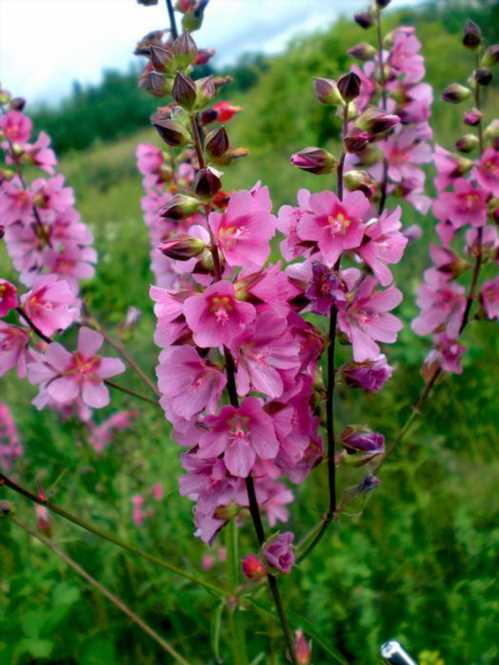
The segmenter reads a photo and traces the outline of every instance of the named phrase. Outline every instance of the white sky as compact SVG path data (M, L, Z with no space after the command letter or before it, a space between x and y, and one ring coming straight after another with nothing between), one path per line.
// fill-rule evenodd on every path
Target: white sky
M14 95L27 97L30 102L55 101L69 93L74 79L84 83L99 82L103 68L125 69L134 58L131 54L138 39L148 31L167 26L165 0L152 7L139 6L135 0L0 0L0 83ZM368 0L211 0L206 11L203 27L194 36L199 46L216 48L218 64L230 62L243 52L258 51L273 53L283 49L293 36L327 26L340 14L349 15L368 4ZM415 4L416 0L393 0L392 6Z

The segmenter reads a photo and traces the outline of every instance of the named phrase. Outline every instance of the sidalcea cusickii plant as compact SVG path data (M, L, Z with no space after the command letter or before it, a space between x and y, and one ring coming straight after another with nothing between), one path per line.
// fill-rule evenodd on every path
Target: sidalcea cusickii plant
M296 205L285 205L274 215L269 189L259 182L250 190L226 192L222 172L247 151L232 146L226 125L241 108L216 99L228 78L216 76L194 79L196 65L207 63L214 51L198 48L190 33L200 28L208 1L179 0L176 10L182 14L182 32L178 31L174 9L167 0L170 29L151 32L138 42L135 53L148 59L138 84L163 101L151 121L167 148L141 143L136 152L144 188L142 206L151 244L151 267L156 283L150 290L157 322L154 340L160 350L155 384L116 337L102 328L81 296L80 282L93 277L97 258L91 234L74 207L74 194L57 171L57 160L46 133L34 140L23 102L2 91L1 142L6 165L0 172L1 232L20 285L0 279L0 374L13 370L40 388L33 405L81 419L97 452L106 448L114 431L129 427L139 414L135 411L117 412L96 426L92 412L109 404L112 390L120 390L162 411L172 426L172 438L183 447L180 493L194 502L195 534L208 544L225 532L229 577L224 588L136 548L47 500L43 491L34 494L7 474L23 450L8 408L1 404L0 482L38 504L39 538L89 582L88 575L50 540L50 511L201 586L220 598L228 614L234 663L250 662L240 609L270 612L252 597L265 580L283 633L285 657L296 665L311 663L311 645L288 615L279 582L317 546L350 498L367 493L379 485L379 467L407 432L442 374L461 372L462 332L473 319L498 318L499 279L490 273L497 256L497 218L499 207L498 122L487 120L483 97L499 55L497 46L486 47L476 24L467 24L463 42L475 59L468 85L452 84L442 93L447 102L472 102L463 119L470 132L456 141L457 155L434 143L430 124L433 90L424 80L425 64L414 28L401 26L384 36L381 16L388 2L379 0L354 19L373 34L373 43L361 42L348 51L359 62L337 80L316 77L313 87L317 100L339 116L342 143L336 155L320 147L307 147L291 156L293 166L324 177L324 191L298 190ZM423 366L424 388L405 426L385 444L385 436L366 425L339 423L335 413L337 383L360 394L384 391L393 371L386 345L395 343L403 324L394 312L403 299L390 267L402 261L407 244L419 238L418 227L403 225L403 200L423 216L433 209L440 244L430 246L431 265L416 296L421 312L411 325L418 335L433 335L433 348ZM300 538L282 528L300 488L311 474L327 474L328 487L323 516ZM92 583L178 662L188 662L118 599L93 579ZM256 538L254 551L239 555L238 531L251 523ZM129 369L143 381L145 395L113 379ZM147 513L142 494L132 497L134 523L141 525ZM432 200L425 186L430 162L436 164L436 197ZM344 468L359 467L355 487L339 483ZM78 327L77 343L71 348L58 337L71 327ZM331 644L316 635L317 647L334 656ZM105 341L121 357L105 356L99 350ZM155 501L162 498L159 483L150 490ZM339 342L350 356L338 361ZM127 325L133 325L137 312L131 311Z

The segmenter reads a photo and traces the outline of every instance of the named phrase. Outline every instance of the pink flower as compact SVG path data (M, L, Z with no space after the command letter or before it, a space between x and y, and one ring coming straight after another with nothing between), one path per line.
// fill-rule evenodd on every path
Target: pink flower
M437 175L434 181L437 190L444 190L457 178L461 177L463 173L458 157L445 149L441 145L436 145L433 157L435 165L437 171Z
M272 418L263 411L260 400L253 397L247 397L241 404L239 408L228 406L223 407L218 416L208 416L204 421L210 430L202 433L199 439L200 456L204 458L212 458L222 455L226 468L233 476L245 478L249 476L258 458L262 460L272 460L277 456L279 445L274 428Z
M237 301L233 284L227 281L220 281L207 288L203 294L191 296L185 300L183 310L188 326L192 331L194 340L197 345L204 348L209 347L215 347L229 344L232 339L243 331L245 327L255 319L255 306L245 302Z
M33 202L31 193L25 190L17 177L14 177L11 181L7 181L1 184L0 189L0 218L7 227L16 222L25 222L31 218Z
M335 193L326 191L311 195L308 204L309 210L302 215L298 223L297 230L298 235L301 239L316 242L326 264L330 267L334 265L343 252L360 246L364 233L364 227L363 223L370 208L370 204L366 196L358 191L346 193L343 200L338 199Z
M134 495L131 500L132 504L132 520L136 526L142 526L144 519L144 515L143 508L144 500L141 495Z
M125 371L125 366L119 358L97 356L96 353L103 343L103 335L83 326L79 331L77 349L76 353L70 353L59 343L50 343L44 355L39 355L28 367L28 378L32 384L41 384L41 390L37 398L37 404L41 409L45 404L48 397L56 401L63 404L75 400L80 396L86 405L92 408L101 408L110 403L109 391L103 381Z
M411 27L402 26L393 31L393 45L390 52L389 66L395 71L397 75L402 75L407 83L418 83L424 76L425 72L424 61L423 57L420 53L421 47L421 43L415 35L415 29Z
M419 171L416 165L427 163L431 161L433 152L430 144L421 140L417 129L413 127L403 127L400 131L394 134L384 141L380 143L380 148L388 159L389 167L388 175L394 182L400 182L413 177L415 172Z
M434 337L435 347L430 353L425 360L425 366L430 367L436 363L440 366L443 371L450 373L461 374L462 372L461 358L465 351L465 347L459 344L458 340L450 338L444 333L440 333Z
M32 120L20 111L12 110L0 117L0 129L4 134L7 140L13 143L26 143L30 139L32 128Z
M385 210L379 218L368 223L365 230L366 238L357 253L372 270L382 286L388 286L393 280L393 276L387 265L399 263L407 246L408 240L401 231L402 225L400 221L401 210L398 206L393 212Z
M51 143L50 137L44 132L40 132L39 136L36 142L26 147L26 151L34 166L35 166L45 171L51 175L55 172L54 168L57 163L57 160L54 151L49 147Z
M26 378L26 366L29 338L28 332L24 329L17 326L11 325L0 321L0 377L12 368L16 368L18 378Z
M0 317L5 316L11 309L15 309L17 306L17 291L14 285L4 279L0 279Z
M294 534L291 532L284 532L267 541L263 548L263 554L268 565L282 573L286 574L290 572L295 562L294 547L293 549Z
M23 309L36 326L46 335L50 336L58 330L65 330L71 323L79 318L81 304L69 283L60 279L55 275L47 275L36 278L32 290L25 294L21 298Z
M435 269L430 269L424 272L424 283L419 287L416 301L421 310L421 314L412 321L411 328L419 335L426 335L435 331L445 324L448 335L454 338L458 336L466 301L464 287L449 280L449 276L442 273Z
M269 310L258 314L254 322L242 333L230 341L230 347L236 361L237 369L236 381L239 395L245 395L252 389L273 398L281 397L284 389L283 371L296 373L300 365L299 352L299 346L288 331L287 319L278 317Z
M378 358L380 351L377 341L392 343L396 341L397 334L402 327L400 320L389 312L400 304L402 297L401 292L393 286L383 291L375 291L377 283L373 277L367 277L358 283L358 270L353 269L342 272L350 290L349 304L338 313L338 321L340 329L345 333L352 344L353 350L353 357L356 362L362 362Z
M346 288L338 272L328 268L318 262L314 261L312 265L312 279L309 287L305 293L306 298L310 299L311 305L311 310L315 313L328 317L333 303L338 307L343 306L346 302ZM301 267L307 264L297 264Z
M499 196L499 152L492 147L488 147L484 152L480 160L479 165L475 173L477 179L479 183L486 191L490 192L497 197Z
M136 152L138 170L145 176L150 175L156 175L159 171L164 162L162 151L154 145L148 144L138 144Z
M164 492L163 487L161 483L156 483L152 486L151 491L152 495L155 500L159 502L163 500L164 496Z
M232 119L234 115L242 110L242 108L238 106L233 105L229 102L222 100L212 105L212 109L217 112L217 121L221 123L225 123Z
M254 554L248 554L242 561L242 571L244 576L248 579L253 580L257 580L266 577L267 573L265 566L259 558Z
M232 194L227 208L223 214L213 212L209 217L209 223L215 237L218 246L222 252L228 265L232 267L241 267L252 270L261 268L269 255L270 249L269 241L275 233L276 219L271 213L271 204L266 187L255 192L241 191Z
M166 407L168 412L172 411L178 417L189 420L205 409L210 413L214 413L226 382L225 376L220 370L206 362L201 358L194 347L185 345L183 346L173 346L163 351L160 355L157 371L158 379L158 386L162 396L161 403Z
M433 204L433 212L438 219L442 222L449 221L456 229L468 224L477 227L485 225L487 220L487 194L482 189L475 187L470 181L460 178L454 181L454 192L440 192L438 197Z
M19 438L14 419L8 406L4 403L0 401L0 469L4 470L8 472L11 468L14 461L21 456L23 452L23 448Z
M480 293L480 298L484 311L489 319L499 319L499 276L483 283Z

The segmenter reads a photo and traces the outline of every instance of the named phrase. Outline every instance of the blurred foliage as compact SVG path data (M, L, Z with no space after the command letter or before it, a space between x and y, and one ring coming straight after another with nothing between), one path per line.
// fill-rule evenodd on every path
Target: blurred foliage
M442 379L413 430L383 469L380 488L350 504L316 550L281 587L295 625L314 630L352 665L376 665L381 641L398 638L422 665L494 665L499 662L497 572L499 544L499 462L497 458L497 389L493 362L498 352L495 327L489 322L472 322L463 340L468 348L463 375ZM170 441L168 424L146 405L131 430L119 434L103 454L94 453L80 425L29 406L35 390L11 376L2 380L2 397L13 409L26 452L16 465L16 474L30 488L42 486L54 501L147 550L199 574L205 547L193 537L192 503L178 496L179 448ZM148 665L169 661L156 646L48 551L6 520L0 521L0 665ZM245 109L229 127L234 143L248 145L252 154L227 173L228 187L250 187L259 177L270 186L275 206L294 200L296 188L327 189L330 180L299 173L288 165L289 152L309 144L330 142L333 150L336 122L313 98L310 79L315 75L334 76L347 67L346 48L371 36L345 20L325 32L294 42L286 53L266 63L246 59L249 69L257 67L256 86L246 73L231 95ZM76 190L78 208L95 233L99 259L97 279L84 287L92 311L111 328L123 319L130 304L142 309L143 317L127 344L132 354L151 374L158 354L151 341L154 322L147 288L150 282L148 241L140 209L141 185L133 157L137 142L158 140L152 130L146 129L128 138L66 155L60 167ZM205 592L55 517L51 535L70 555L140 614L192 663L217 664L209 643L216 621L216 600ZM414 293L428 259L426 248L434 233L432 216L422 218L404 205L404 224L422 224L424 239L412 245L394 273L406 297L399 311L407 326L389 354L398 369L382 394L369 396L339 388L337 411L338 429L352 423L367 422L393 440L421 389L419 369L430 340L415 338L407 324L415 314ZM490 3L439 3L418 13L402 10L403 21L417 24L436 98L434 124L438 141L449 147L462 130L459 110L439 103L439 93L450 80L465 80L472 63L470 54L460 47L459 31L469 14L497 41L497 7ZM75 147L70 130L94 122L116 127L135 90L135 75L130 74L129 89L116 78L116 100L74 104L68 128L68 146ZM319 519L325 509L326 475L321 467L297 492L289 527L302 535ZM252 657L268 650L268 636L278 634L278 628L250 607L244 614ZM131 495L142 492L152 512L140 529L131 523ZM0 497L12 500L19 520L35 525L33 506L1 489ZM231 663L226 612L222 615L221 652L224 663ZM241 552L253 551L255 546L250 523L241 532ZM360 480L359 470L341 474L341 493ZM164 483L165 499L159 504L151 499L151 486L158 481ZM315 639L313 664L333 662ZM137 408L132 399L113 394L113 408ZM224 564L217 562L209 575L224 585ZM497 108L497 88L489 91L488 108ZM145 390L133 375L126 375L127 386ZM387 28L400 22L400 14L386 18ZM259 662L284 664L277 655ZM5 274L6 256L0 253L1 274ZM264 588L257 595L260 602L268 602ZM340 360L348 357L348 349L339 349ZM143 109L142 127L151 109ZM98 412L99 422L111 411Z

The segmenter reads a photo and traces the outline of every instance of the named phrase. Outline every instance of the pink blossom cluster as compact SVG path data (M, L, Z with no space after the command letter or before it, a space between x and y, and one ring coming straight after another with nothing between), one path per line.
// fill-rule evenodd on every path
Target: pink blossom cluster
M4 402L0 402L0 469L7 472L11 469L13 462L23 454L23 447L19 437L16 425L10 409Z
M413 205L415 209L424 214L430 209L431 199L424 193L425 173L422 166L432 161L432 130L429 124L433 95L432 86L423 81L425 74L424 58L421 53L421 44L416 35L414 27L402 26L395 29L385 40L385 47L382 51L383 80L380 76L379 55L374 48L368 50L363 43L353 47L349 53L365 62L362 66L353 65L351 71L358 75L361 82L360 93L354 102L358 112L363 113L372 105L383 106L383 110L396 115L400 118L400 122L388 136L376 143L360 143L356 149L347 156L347 168L365 168L379 184L384 178L383 169L387 167L388 183L387 192L403 198ZM349 133L355 138L363 135L355 126L354 119Z
M154 508L149 499L142 494L136 494L131 497L132 513L132 521L136 527L141 527L146 519L150 517L154 514ZM161 483L155 483L150 490L151 499L158 503L162 501L164 497L164 491Z

